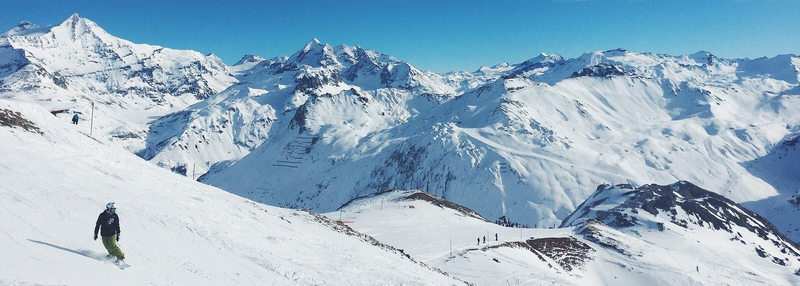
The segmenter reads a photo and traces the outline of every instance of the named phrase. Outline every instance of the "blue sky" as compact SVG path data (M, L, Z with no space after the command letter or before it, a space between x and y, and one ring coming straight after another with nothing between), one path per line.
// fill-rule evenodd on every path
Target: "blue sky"
M293 1L145 0L107 0L99 1L77 0L0 0L0 30L4 31L25 20L41 26L60 23L74 13L97 23L112 35L135 42L216 54L228 64L233 64L246 54L255 54L268 58L291 55L313 38L332 45L356 45L394 56L424 70L439 72L476 70L482 65L490 66L503 62L518 63L542 53L553 53L572 58L587 52L620 48L636 51L680 55L706 50L724 58L752 58L782 54L800 54L800 1L792 0L651 0L627 0L579 1L560 0L426 1L297 0Z

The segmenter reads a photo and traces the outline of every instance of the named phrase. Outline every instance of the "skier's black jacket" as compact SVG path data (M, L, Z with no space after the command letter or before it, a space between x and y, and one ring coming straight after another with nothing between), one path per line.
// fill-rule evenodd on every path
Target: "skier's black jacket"
M117 214L109 211L103 211L99 216L97 220L95 229L93 234L97 235L99 229L101 229L101 236L105 237L120 234L119 218Z

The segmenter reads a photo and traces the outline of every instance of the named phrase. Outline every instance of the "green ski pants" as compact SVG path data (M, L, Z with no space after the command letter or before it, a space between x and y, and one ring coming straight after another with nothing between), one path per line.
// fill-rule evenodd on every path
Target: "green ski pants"
M116 245L116 235L111 235L113 236L104 236L102 237L102 241L104 246L107 250L109 254L114 256L118 259L120 260L124 260L124 255L120 248Z

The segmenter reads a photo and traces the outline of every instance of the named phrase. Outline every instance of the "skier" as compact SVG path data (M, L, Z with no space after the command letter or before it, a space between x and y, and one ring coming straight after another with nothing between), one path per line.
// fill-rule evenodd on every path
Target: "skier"
M116 257L119 261L123 261L125 258L123 253L116 243L119 239L120 229L119 220L114 203L112 201L106 205L106 210L101 213L98 217L94 231L94 240L97 240L98 236L98 230L101 230L102 241L109 254L109 258L112 256Z
M498 234L496 232L495 238L497 242L498 240Z
M78 124L79 117L78 114L74 114L72 118L72 123L76 125Z

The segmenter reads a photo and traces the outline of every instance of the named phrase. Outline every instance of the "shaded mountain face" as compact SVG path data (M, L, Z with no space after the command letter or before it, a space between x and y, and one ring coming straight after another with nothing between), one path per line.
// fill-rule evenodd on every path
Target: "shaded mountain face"
M800 172L798 172L797 164L800 160L800 136L791 134L774 146L769 153L754 160L745 162L741 164L752 174L762 179L775 188L776 193L767 199L741 203L746 207L766 217L782 231L796 242L800 241L797 237L800 236L800 220L795 219L800 212L800 199L798 193L800 189Z
M662 232L669 228L679 227L697 233L706 230L729 233L730 241L738 241L745 246L753 247L755 254L782 266L791 266L800 262L800 247L785 235L766 219L744 207L716 193L708 191L688 182L681 181L671 185L647 185L635 188L630 185L624 184L614 186L608 185L600 185L595 192L561 223L561 227L578 226L581 234L585 235L588 239L616 250L622 253L627 253L624 244L609 238L603 234L601 224L622 230L629 228L640 229L656 229Z

